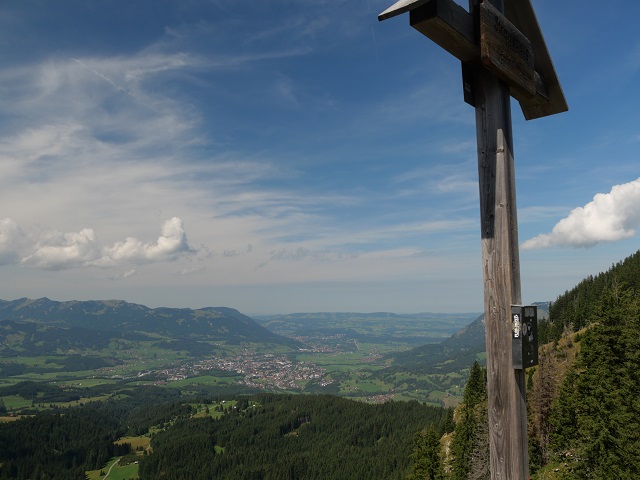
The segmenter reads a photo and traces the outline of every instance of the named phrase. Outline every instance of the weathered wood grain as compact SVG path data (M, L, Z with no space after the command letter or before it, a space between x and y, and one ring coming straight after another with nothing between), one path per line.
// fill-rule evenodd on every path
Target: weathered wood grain
M450 53L465 63L478 63L480 59L473 18L465 9L451 0L431 0L425 4L410 11L410 25Z
M567 111L568 106L531 4L530 0L511 0L504 2L505 16L510 23L530 41L534 59L533 88L527 72L525 85L520 80L521 75L504 75L498 70L493 72L502 75L503 80L509 83L512 95L520 104L525 119L530 120ZM473 66L482 63L480 51L479 32L472 15L452 0L400 0L379 15L379 20L384 20L409 11L411 26L432 40L464 63ZM499 62L499 58L489 63L489 68Z
M431 0L399 0L391 6L381 13L378 16L379 21L385 20L407 12L412 10L430 1Z
M513 369L511 354L511 304L521 304L521 296L514 163L509 91L508 87L487 70L476 69L475 90L482 247L482 257L486 335L491 479L526 480L528 476L528 460L525 399L524 394L524 371Z
M521 102L521 108L526 120L538 118L564 112L569 108L541 29L534 10L530 0L506 0L504 6L504 12L506 16L530 41L535 54L534 67L541 79L541 83L546 91L544 95L540 94L528 102Z
M488 2L483 2L480 6L480 52L483 65L510 85L512 96L517 92L517 96L527 99L534 97L536 93L534 62L534 53L530 42L507 18Z

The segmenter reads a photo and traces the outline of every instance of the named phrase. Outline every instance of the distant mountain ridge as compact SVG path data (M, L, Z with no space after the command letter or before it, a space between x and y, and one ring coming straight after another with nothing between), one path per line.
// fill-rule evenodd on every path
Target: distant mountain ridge
M485 340L485 327L484 314L481 314L470 324L440 343L423 345L404 352L390 354L387 358L393 361L392 369L430 373L449 373L465 369L471 366L475 360L484 365L486 360L483 355L486 349ZM538 321L549 318L549 302L536 302L532 304L538 307Z
M256 321L273 332L290 337L342 336L359 342L386 343L402 342L415 346L443 341L457 330L469 324L477 315L472 313L430 313L398 314L386 312L365 313L361 312L309 312L301 313L255 316Z
M231 343L250 342L267 342L292 346L296 342L285 337L275 334L258 324L251 318L234 309L225 307L209 307L200 309L178 308L151 308L141 305L118 300L67 301L59 302L44 297L37 299L22 298L10 301L0 300L0 322L36 323L44 325L48 328L82 329L123 335L154 333L180 339L197 338L226 341Z

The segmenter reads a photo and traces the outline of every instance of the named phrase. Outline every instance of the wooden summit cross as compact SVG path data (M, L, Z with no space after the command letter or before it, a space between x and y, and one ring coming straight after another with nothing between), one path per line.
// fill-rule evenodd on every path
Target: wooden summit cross
M435 42L461 61L462 69L464 100L475 107L476 116L484 289L484 307L486 334L488 404L491 479L524 480L529 479L526 406L524 369L514 369L512 359L511 305L521 305L521 293L510 96L518 100L525 118L529 120L567 111L568 107L539 26L530 0L469 0L469 12L451 0L400 0L378 16L381 21L409 11L411 26Z

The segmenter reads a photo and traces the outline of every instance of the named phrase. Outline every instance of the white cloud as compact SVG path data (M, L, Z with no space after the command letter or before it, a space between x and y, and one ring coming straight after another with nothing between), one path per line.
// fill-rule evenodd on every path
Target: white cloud
M469 199L477 197L478 187L477 178L474 177L476 167L471 161L450 163L444 162L437 165L415 168L394 177L393 182L401 186L398 195L403 196L418 196L423 197L427 194L434 195L444 194L449 196L453 193L460 194Z
M7 120L6 141L12 148L4 150L26 160L33 160L34 156L68 156L71 137L76 136L75 152L94 155L107 145L128 146L128 153L146 150L161 151L176 142L194 141L184 136L199 120L199 116L189 107L166 95L159 94L153 85L172 71L189 70L201 66L198 59L184 55L169 55L143 53L127 57L87 58L48 61L26 67L5 69L0 72L0 82L10 87L11 96L7 96L2 115Z
M134 237L129 237L124 241L118 241L111 247L101 247L93 228L84 228L79 232L66 233L52 232L45 234L35 246L35 252L23 258L21 264L30 267L49 270L58 270L91 266L109 267L121 265L162 262L175 260L182 254L195 253L188 243L186 234L181 218L173 217L165 222L162 228L161 234L155 243L144 243ZM133 275L136 271L130 270L123 278ZM0 242L4 237L0 236Z
M24 240L25 236L19 226L11 218L0 219L0 265L7 265L17 263L19 260L19 256L18 252L21 244Z
M164 48L177 51L168 45L153 45L134 55L55 57L45 62L0 70L0 82L8 93L0 119L6 127L0 137L0 202L5 214L27 229L29 242L3 241L0 262L20 264L33 270L74 270L67 278L78 278L88 270L87 278L120 280L127 277L147 286L151 271L170 271L150 263L175 261L172 273L187 276L210 282L254 282L253 266L262 261L271 263L260 281L271 282L272 277L314 279L319 265L319 278L336 279L344 275L369 277L364 261L384 261L384 273L388 275L392 262L386 253L379 256L350 253L354 244L365 244L363 251L377 250L379 240L388 248L397 241L414 243L419 236L466 229L472 222L465 219L440 221L429 215L417 221L404 217L343 225L340 218L332 219L333 211L385 201L390 191L315 190L312 194L301 184L314 159L292 163L297 153L283 153L276 148L254 151L254 146L235 145L215 117L225 118L225 105L214 102L201 110L201 101L179 87L184 80L207 90L225 87L218 76L200 75L205 71L226 70L273 58L300 55L310 50L303 45L287 50L238 54L225 51L222 57L209 48L205 56L161 53ZM452 167L433 178L423 177L433 194L467 189L464 178L445 175L460 168ZM181 222L166 222L158 239L157 226L145 227L147 218L155 218L158 225L172 213L181 211L190 226L190 239L198 238L197 253L193 255ZM308 101L308 93L283 73L273 73L283 97ZM41 235L33 225L53 225L59 231ZM346 127L361 131L361 114L351 114L353 125ZM390 104L402 125L406 121L398 105ZM111 267L108 272L91 277L99 267ZM314 89L323 98L332 98L330 94ZM339 142L346 133L341 128L337 134ZM404 94L396 99L404 105Z
M125 272L121 272L114 275L108 277L109 279L110 280L115 281L119 281L137 276L137 272L134 268Z
M36 246L36 251L32 254L22 259L22 263L27 266L45 269L56 270L78 267L97 258L100 253L100 251L95 233L91 228L86 228L78 232L66 233L54 232L47 234Z
M144 243L133 237L129 237L124 241L116 242L112 247L105 249L105 254L95 262L96 265L107 266L122 263L144 263L175 260L181 254L194 252L188 243L182 220L177 217L173 217L164 223L161 234L155 243Z
M635 229L640 226L640 178L628 183L614 186L609 193L595 195L593 201L584 206L574 209L570 214L555 225L551 233L539 235L521 244L523 249L533 249L546 248L554 246L577 247L591 247L599 243L617 241L629 238L635 235Z
M439 193L445 193L459 192L475 194L478 189L478 182L465 173L461 173L449 176L437 182L433 182L432 187L432 191L435 191Z
M205 271L206 267L202 266L199 266L191 268L186 268L182 269L178 272L176 273L181 276L185 276L194 274Z
M441 152L448 154L458 154L462 153L473 152L476 147L476 143L472 141L456 141L451 143L443 145L441 148Z
M122 275L122 278L128 278L133 276L137 274L136 270L134 269L133 269L126 272Z

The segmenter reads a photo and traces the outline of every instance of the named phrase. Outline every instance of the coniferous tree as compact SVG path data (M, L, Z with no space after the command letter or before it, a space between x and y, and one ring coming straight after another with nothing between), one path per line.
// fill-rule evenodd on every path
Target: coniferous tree
M451 478L455 480L465 480L473 478L479 480L488 478L489 466L488 419L487 406L486 374L476 361L470 369L469 378L463 396L463 402L459 408L459 419L455 429L451 447L451 454L453 458L451 464Z
M552 441L559 454L573 459L570 478L592 479L607 478L638 478L640 474L640 440L637 435L640 428L640 403L637 398L640 387L640 375L638 367L640 360L640 305L637 293L619 288L605 290L598 312L598 324L584 334L580 355L571 373L567 376L553 414L554 431Z
M445 418L441 426L440 432L440 436L448 433L452 433L455 428L454 413L454 407L449 407L446 412Z
M430 426L417 433L414 439L414 450L411 456L413 466L411 474L407 478L410 480L443 480L443 470L441 456L441 451L440 436L434 426Z
M552 428L551 421L551 416L553 405L560 395L559 386L561 370L555 349L553 345L544 345L539 350L539 362L537 368L529 370L531 382L527 389L527 399L529 451L530 469L532 473L550 461L552 454L550 445Z

